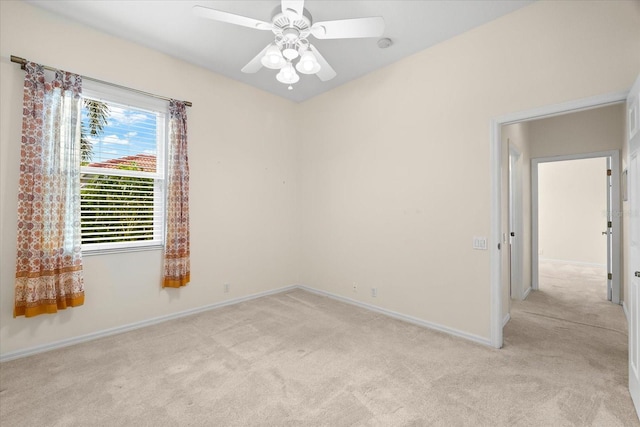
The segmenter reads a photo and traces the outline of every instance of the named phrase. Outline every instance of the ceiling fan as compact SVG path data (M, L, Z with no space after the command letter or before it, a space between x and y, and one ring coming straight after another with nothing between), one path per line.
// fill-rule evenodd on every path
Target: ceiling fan
M193 7L193 13L201 17L265 31L273 31L276 40L268 45L240 70L245 73L255 73L263 67L280 70L275 78L282 83L288 84L290 89L300 78L296 70L303 74L316 74L321 81L329 81L337 75L335 71L308 39L311 35L318 39L337 39L375 37L381 36L384 31L384 19L380 17L371 17L317 22L313 22L311 15L304 7L304 0L281 0L281 6L276 8L270 22L263 21L197 5Z

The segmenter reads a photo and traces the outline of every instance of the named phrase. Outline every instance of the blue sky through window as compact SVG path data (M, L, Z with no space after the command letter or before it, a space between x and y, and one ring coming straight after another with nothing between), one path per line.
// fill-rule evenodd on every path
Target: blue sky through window
M113 159L139 155L156 156L157 118L155 113L148 111L115 103L109 102L109 114L106 125L104 126L102 134L97 137L88 136L93 148L90 163L104 162ZM88 111L86 107L82 109L82 119L85 129L89 129L88 122Z

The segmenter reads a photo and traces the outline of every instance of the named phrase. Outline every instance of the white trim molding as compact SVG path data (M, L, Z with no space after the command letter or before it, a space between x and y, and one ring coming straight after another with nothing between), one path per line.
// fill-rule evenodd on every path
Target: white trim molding
M58 341L0 355L0 363L86 342L142 328L175 319L184 317L272 295L299 289L318 295L324 296L341 302L346 303L391 317L396 319L461 338L491 347L491 342L486 338L406 315L324 291L301 285L292 285L272 290L232 299L200 307L125 325L88 334Z
M580 261L570 260L565 260L549 258L539 258L538 261L540 262L544 262L558 264L564 264L589 267L604 268L606 269L607 265L606 264L592 263Z
M629 323L629 318L627 306L625 302L623 301L621 301L621 303L626 320L627 318L627 323Z
M524 291L522 300L526 300L526 299L529 295L532 290L532 287L530 286Z
M356 300L325 291L312 288L300 284L299 288L312 293L323 296L345 303L352 305L409 323L448 334L454 336L488 346L492 346L491 341L483 337L465 332L452 328L400 313Z
M501 253L499 247L501 244L502 222L501 207L502 192L501 171L502 164L501 141L501 127L503 122L499 120L492 120L490 127L490 143L491 184L490 203L491 208L490 223L489 253L490 257L490 289L491 294L490 305L490 337L491 345L496 348L501 348L503 345L502 306L502 283L501 279L502 267Z
M504 317L502 323L503 328L511 319L510 314L510 313L507 313Z

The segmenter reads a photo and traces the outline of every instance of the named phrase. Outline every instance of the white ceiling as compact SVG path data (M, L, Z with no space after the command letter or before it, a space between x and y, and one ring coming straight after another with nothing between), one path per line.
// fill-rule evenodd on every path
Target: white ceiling
M82 1L72 0L26 0L31 4L64 16L105 32L143 45L285 98L298 102L305 100L422 50L532 3L533 0L464 1L460 0L437 1L433 0L372 0L368 1L330 0L306 0L305 7L313 17L313 22L373 16L382 16L385 21L385 31L382 37L392 38L394 44L385 50L377 47L377 38L326 40L311 39L313 43L338 74L335 78L323 83L315 75L303 75L292 91L275 79L276 70L264 68L254 74L241 73L240 69L268 44L273 41L273 33L204 19L194 15L191 10L192 6L199 5L270 22L273 11L280 6L279 0L244 1L188 0L175 1L103 0Z

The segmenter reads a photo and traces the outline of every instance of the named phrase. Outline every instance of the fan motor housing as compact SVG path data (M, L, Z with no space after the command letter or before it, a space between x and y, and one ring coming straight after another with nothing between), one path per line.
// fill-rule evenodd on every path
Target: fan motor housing
M274 11L272 20L273 26L272 30L275 35L281 37L289 42L296 42L305 39L310 35L312 22L310 13L305 9L303 10L303 14L300 16L293 13L283 13L280 7L277 7Z

